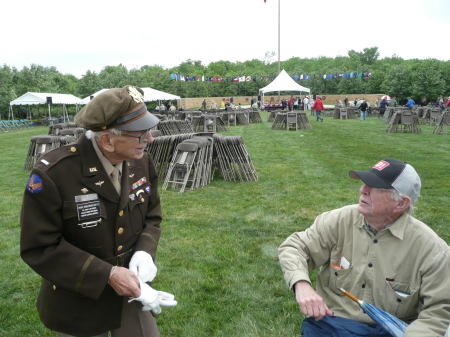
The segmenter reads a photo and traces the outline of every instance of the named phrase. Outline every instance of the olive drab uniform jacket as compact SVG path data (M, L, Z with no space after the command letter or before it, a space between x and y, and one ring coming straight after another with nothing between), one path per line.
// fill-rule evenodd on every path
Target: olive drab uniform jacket
M119 196L98 157L90 140L83 135L76 143L55 149L41 156L32 171L25 190L21 217L21 257L43 279L37 301L37 307L41 321L50 329L72 335L96 335L119 327L123 300L108 283L112 265L127 267L133 253L141 250L155 256L160 234L160 223L162 219L158 189L158 179L151 157L145 152L141 160L123 161L121 187L123 192Z

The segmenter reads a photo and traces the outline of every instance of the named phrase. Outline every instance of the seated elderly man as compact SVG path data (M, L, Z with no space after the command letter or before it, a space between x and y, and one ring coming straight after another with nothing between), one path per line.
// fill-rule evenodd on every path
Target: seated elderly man
M356 305L339 291L338 287L344 288L358 298L386 311L409 324L404 336L443 336L450 321L450 276L450 247L426 225L412 216L413 206L420 193L421 181L415 169L410 165L395 159L386 159L379 162L367 171L350 171L350 178L361 179L363 183L359 192L359 203L323 213L316 218L314 224L304 231L292 234L279 248L279 258L286 282L295 293L296 299L303 314L310 316L303 321L302 336L317 336L314 329L324 329L326 335L343 335L332 331L343 321L348 323L343 326L357 324L364 332L357 336L390 336ZM320 267L315 290L311 286L309 271Z

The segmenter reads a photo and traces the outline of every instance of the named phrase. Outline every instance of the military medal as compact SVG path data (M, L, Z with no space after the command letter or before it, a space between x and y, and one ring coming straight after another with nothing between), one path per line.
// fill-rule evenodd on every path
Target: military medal
M131 185L130 190L131 191L132 191L146 183L147 181L146 177L144 177L142 178Z

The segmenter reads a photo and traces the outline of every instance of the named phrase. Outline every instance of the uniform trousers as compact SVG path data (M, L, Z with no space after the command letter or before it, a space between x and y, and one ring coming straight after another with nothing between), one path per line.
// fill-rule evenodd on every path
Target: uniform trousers
M160 337L160 336L155 319L150 311L142 311L142 306L141 302L137 301L128 302L128 297L124 297L124 301L123 306L121 320L121 327L110 332L112 337ZM58 332L57 337L77 337L75 336L66 334ZM93 337L109 337L108 332L103 333L103 334L92 336Z

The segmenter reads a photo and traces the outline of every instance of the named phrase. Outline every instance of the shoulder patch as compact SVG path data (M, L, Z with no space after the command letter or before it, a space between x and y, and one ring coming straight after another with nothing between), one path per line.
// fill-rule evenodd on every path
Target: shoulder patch
M43 186L42 179L39 175L35 174L32 174L28 179L27 181L26 188L27 191L33 194L38 193L43 189Z

